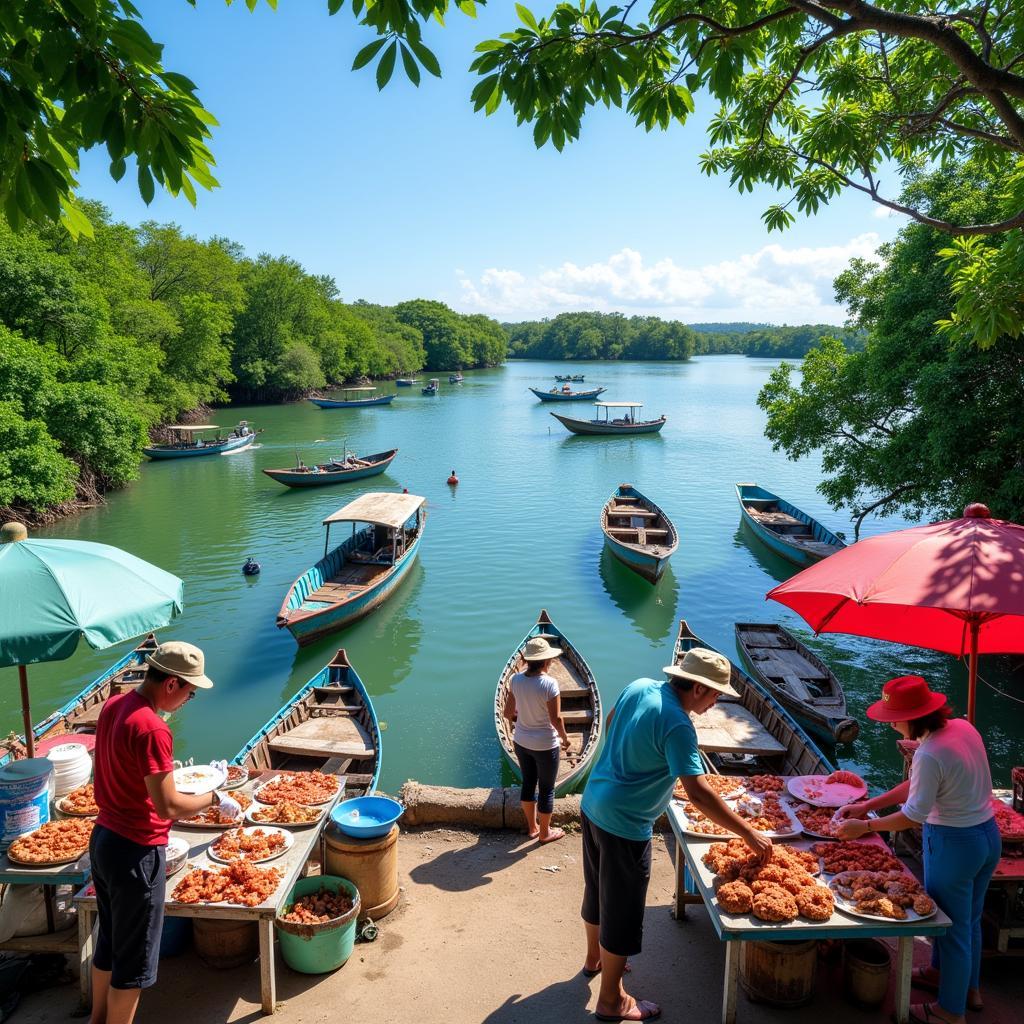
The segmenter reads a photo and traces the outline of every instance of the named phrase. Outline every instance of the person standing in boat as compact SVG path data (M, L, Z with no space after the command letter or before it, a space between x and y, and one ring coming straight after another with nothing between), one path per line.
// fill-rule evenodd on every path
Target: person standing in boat
M933 939L931 966L914 970L913 984L938 992L938 1002L911 1005L910 1017L919 1024L962 1024L966 1007L981 1011L980 972L982 946L981 919L987 887L1001 856L1001 841L992 806L992 779L984 742L978 730L964 718L954 718L944 695L930 690L924 677L906 676L890 680L883 686L882 699L867 707L868 718L890 724L903 738L920 742L913 756L910 778L884 794L843 808L839 814L845 819L838 832L840 839L855 839L870 832L893 832L923 826L924 883L927 892L953 923L949 930ZM868 812L901 804L901 809L880 818L866 819Z
M235 799L215 793L192 795L178 793L173 776L173 736L162 716L178 710L200 690L212 688L213 683L204 673L204 656L199 648L183 642L167 642L155 648L147 658L147 676L136 689L109 698L103 705L96 729L94 789L99 812L90 842L90 856L97 903L98 931L93 959L91 1024L132 1024L142 991L156 982L165 895L167 838L172 822L218 805L224 819L238 819L242 810Z
M565 837L562 829L549 827L554 805L554 793L560 758L560 748L568 754L570 743L561 715L559 683L547 672L553 662L563 651L553 646L543 637L534 637L525 644L522 656L527 665L525 671L513 675L510 681L503 711L504 717L514 724L513 745L522 776L521 805L526 822L528 835L546 844Z

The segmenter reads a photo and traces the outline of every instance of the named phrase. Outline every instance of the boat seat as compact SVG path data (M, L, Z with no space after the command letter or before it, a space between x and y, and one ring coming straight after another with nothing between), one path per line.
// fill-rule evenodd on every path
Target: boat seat
M622 508L615 506L608 509L609 516L639 517L646 518L658 518L658 513L648 509L632 507L626 507Z
M784 688L796 698L801 701L805 702L809 702L813 700L815 696L810 690L804 681L796 675L790 674L786 674L781 677Z
M696 730L700 749L707 752L760 756L785 755L786 747L768 732L752 712L737 702L720 702L699 717L691 716Z
M356 719L345 716L332 716L310 719L300 724L293 729L270 740L268 745L271 750L277 753L311 757L326 756L337 756L362 759L375 756L375 747L364 727Z
M575 724L589 724L594 718L593 709L589 709L576 710L572 711L562 710L561 715L563 721L566 725Z

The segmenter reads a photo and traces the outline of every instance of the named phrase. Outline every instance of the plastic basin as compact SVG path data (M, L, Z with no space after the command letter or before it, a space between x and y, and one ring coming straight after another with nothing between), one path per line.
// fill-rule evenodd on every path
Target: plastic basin
M379 796L364 796L343 801L334 808L331 815L332 820L343 833L351 837L367 839L385 836L404 812L403 804L390 798Z
M330 891L346 890L354 900L353 907L343 916L322 924L298 924L281 920L280 915L275 923L282 956L289 967L298 972L308 974L328 973L341 967L351 955L355 939L357 918L360 911L360 898L356 886L348 880L337 876L321 875L298 880L280 914L299 897L318 892L322 886Z

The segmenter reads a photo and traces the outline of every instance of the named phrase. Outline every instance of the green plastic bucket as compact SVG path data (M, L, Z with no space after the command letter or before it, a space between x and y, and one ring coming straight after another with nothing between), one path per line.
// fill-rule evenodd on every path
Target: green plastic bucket
M295 971L308 974L328 973L341 967L351 955L355 939L357 918L360 910L359 892L351 881L337 876L317 875L299 880L292 890L288 900L275 922L282 955L287 965ZM353 907L343 916L322 924L299 924L281 920L281 916L298 897L318 892L322 887L335 892L344 888L354 900Z

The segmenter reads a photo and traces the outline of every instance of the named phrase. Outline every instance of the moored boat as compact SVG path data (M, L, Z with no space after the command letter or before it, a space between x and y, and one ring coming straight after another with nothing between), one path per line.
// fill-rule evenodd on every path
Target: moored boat
M555 402L580 401L594 399L607 390L603 387L582 391L573 392L567 386L562 389L551 389L547 391L531 387L529 389L535 396L543 402Z
M276 622L278 628L287 628L300 645L305 645L366 615L384 601L405 577L417 554L426 520L425 498L407 493L367 492L321 521L326 528L324 556L293 583L283 601ZM330 550L331 525L348 522L352 527L351 536Z
M731 686L741 695L738 699L722 695L708 712L693 718L703 759L714 773L746 775L759 774L796 775L830 774L833 767L814 741L768 690L736 666L731 660ZM695 647L715 648L700 639L682 618L673 654L673 664L680 664L686 652Z
M398 378L395 382L396 386L401 387L411 387L421 381L417 378Z
M263 473L272 479L288 487L301 488L316 487L361 479L384 472L398 453L398 448L362 457L349 452L342 458L311 466L306 466L300 461L297 466L287 469L264 469Z
M398 395L390 394L372 397L371 393L378 389L369 385L342 389L343 399L310 398L309 401L322 409L351 408L357 408L386 405L391 403Z
M421 392L423 395L432 396L437 395L439 388L439 379L431 379L427 385L421 388Z
M843 540L810 516L783 499L755 483L737 483L736 490L743 519L766 546L791 562L805 567L825 558L846 546Z
M615 557L652 583L656 583L668 565L669 559L678 546L678 534L673 524L659 507L630 484L626 483L620 485L602 508L601 525L606 544Z
M570 753L560 756L555 795L564 795L585 778L599 745L602 729L601 700L595 677L581 654L553 624L546 610L542 610L536 623L522 640L505 665L499 677L494 700L495 727L503 753L518 779L520 770L513 746L514 726L502 715L511 677L527 667L521 653L527 642L535 637L543 637L563 652L547 670L559 685L562 718L571 744Z
M460 383L464 382L464 377L460 372L456 372L456 373L449 375L449 383L453 384Z
M559 382L584 382L586 376L582 374L574 375L557 375L556 373L554 379Z
M823 661L780 625L772 623L737 623L735 627L737 646L745 663L752 673L793 716L814 735L829 744L854 742L859 732L859 723L848 716L845 694L839 680Z
M342 648L330 663L311 679L276 712L237 753L231 762L254 771L273 769L300 771L317 771L346 777L345 798L371 794L376 791L382 762L381 731L369 694Z
M667 420L664 415L655 420L644 421L638 418L638 411L644 406L637 402L595 402L596 418L588 420L579 420L551 412L550 414L561 422L567 429L576 434L594 436L646 434L660 432ZM619 416L612 417L612 410L618 411L627 410Z
M179 439L169 444L150 445L143 448L143 453L154 461L195 457L202 457L229 453L248 448L262 431L253 430L244 419L225 437L220 436L221 427L212 424L198 425L173 425L162 428L172 433ZM201 436L210 431L217 431L217 437L209 438Z

